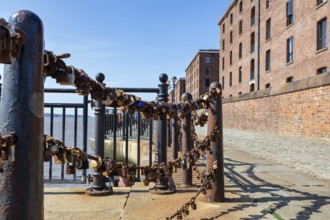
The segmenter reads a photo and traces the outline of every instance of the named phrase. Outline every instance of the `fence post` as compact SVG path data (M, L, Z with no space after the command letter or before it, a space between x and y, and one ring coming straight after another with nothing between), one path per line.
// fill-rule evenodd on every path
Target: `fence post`
M183 155L187 153L188 151L192 150L193 141L192 139L191 118L191 111L188 107L184 113L184 118L182 124L182 153ZM192 184L192 167L187 164L186 163L183 167L182 172L182 183L181 187L185 187L193 185ZM183 93L181 97L181 101L184 102L192 100L192 95L189 93Z
M105 128L105 107L102 101L97 101L96 100L94 109L95 111L95 154L99 156L103 159L104 157L104 150ZM105 183L105 179L107 179L103 176L103 172L98 170L94 170L93 173L93 186L90 188L88 188L85 193L91 196L99 196L108 195L112 194L113 190L112 191L112 186L107 187ZM104 74L100 73L98 73L96 77L96 80L102 84L105 78Z
M9 23L25 32L25 42L22 47L20 57L16 59L12 59L12 63L5 65L3 77L3 86L0 116L1 134L14 133L17 137L15 149L9 153L9 159L2 162L2 173L0 176L0 199L1 203L0 212L0 219L32 219L41 220L44 218L43 189L43 144L44 140L43 131L44 102L43 59L43 25L41 19L35 14L26 10L22 10L13 14L9 19Z
M179 120L177 112L175 112L172 119L171 118L172 122L172 146L171 150L172 154L172 159L174 159L178 158L179 143L178 130L178 120Z
M217 162L217 168L215 171L215 182L212 182L212 189L208 190L206 195L207 201L212 202L224 202L225 198L224 183L224 179L223 144L223 137L222 114L222 101L221 92L222 92L220 83L214 82L210 85L209 90L211 92L216 92L216 97L215 102L210 102L210 109L212 108L214 111L209 110L208 119L208 135L217 125L219 132L215 137L215 141L211 141L210 147L212 154L208 150L206 153L206 170L212 169L214 162Z
M163 163L167 164L167 116L166 112L161 112L158 119L157 126L157 136L158 158L158 163L159 165ZM167 176L167 173L162 173L157 179L156 186L148 191L151 193L164 195L165 194L170 194L175 193L176 189L173 181L172 176ZM167 81L168 77L164 72L159 76L160 82L159 87L158 102L168 102L168 86Z
M157 137L158 155L158 163L167 162L167 118L166 114L160 114L159 117L157 125L158 129L157 128L157 133L158 139ZM168 76L164 73L162 73L159 77L160 82L159 87L158 102L167 102L168 100L168 84L166 83L168 79Z

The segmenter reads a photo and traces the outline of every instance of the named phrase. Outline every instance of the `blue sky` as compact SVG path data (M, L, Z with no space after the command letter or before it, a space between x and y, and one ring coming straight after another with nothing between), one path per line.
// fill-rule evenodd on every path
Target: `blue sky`
M69 0L46 1L42 0L0 0L0 16L8 20L11 14L20 9L26 9L34 12L44 21L45 49L58 53L71 53L71 58L67 59L66 63L85 70L91 77L95 77L96 73L103 72L106 76L105 83L111 87L157 87L159 74L166 73L170 76L185 77L185 69L196 54L199 49L219 49L219 28L217 24L232 0L168 0L164 1L156 0L102 0L87 1ZM45 87L51 88L58 87L52 78L46 80ZM139 94L144 100L154 100L154 94ZM78 98L74 96L68 98L69 103ZM1 65L0 74L4 71ZM56 101L59 97L51 97ZM47 95L44 100L47 102Z

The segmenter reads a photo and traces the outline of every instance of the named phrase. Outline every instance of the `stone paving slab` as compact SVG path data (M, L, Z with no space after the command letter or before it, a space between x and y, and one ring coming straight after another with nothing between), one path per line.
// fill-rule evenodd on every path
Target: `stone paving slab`
M51 220L66 219L70 220L73 219L119 219L119 216L122 214L124 206L127 200L130 189L129 187L115 187L113 195L107 196L94 197L85 195L85 188L45 188L44 197L45 215L45 219Z

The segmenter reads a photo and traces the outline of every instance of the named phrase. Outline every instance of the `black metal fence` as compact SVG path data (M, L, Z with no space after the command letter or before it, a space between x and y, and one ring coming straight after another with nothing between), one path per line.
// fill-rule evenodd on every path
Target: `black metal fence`
M88 110L88 98L89 97L85 96L82 103L45 103L44 106L45 109L50 109L49 117L44 117L44 122L45 126L49 125L49 135L54 136L56 132L54 130L54 126L60 126L60 128L56 128L57 133L62 133L57 135L61 135L61 140L62 140L65 145L66 140L70 140L70 145L77 147L78 146L78 142L82 145L83 151L87 152L87 144ZM66 178L64 164L56 165L55 161L53 156L48 163L48 167L45 163L45 169L48 169L48 178L45 174L44 182L49 183L80 183L86 180L86 170L82 171L81 179L77 179L76 173L67 176ZM76 93L75 89L45 89L44 92L47 93L56 93L60 94L67 93ZM67 120L70 120L69 123L73 122L73 129L67 129ZM67 109L73 109L73 115L68 113ZM82 122L82 131L80 125L78 131L78 121ZM78 139L78 132L82 133L80 141ZM59 121L59 117L61 117L61 124ZM48 130L48 128L45 127L45 130ZM56 138L60 139L60 137Z

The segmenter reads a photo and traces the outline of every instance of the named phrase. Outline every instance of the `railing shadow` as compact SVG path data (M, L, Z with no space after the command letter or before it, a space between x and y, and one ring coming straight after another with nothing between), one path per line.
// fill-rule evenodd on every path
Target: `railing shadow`
M260 214L250 215L243 219L261 219L268 214L274 214L277 210L296 202L304 202L300 207L296 206L294 207L298 210L293 219L311 219L313 214L321 212L322 207L330 204L330 196L324 196L314 193L293 188L295 186L284 186L272 183L258 176L255 171L257 164L243 162L225 157L225 175L242 190L229 190L231 194L238 194L238 198L227 199L226 203L240 203L240 204L221 212L217 215L210 218L203 218L206 220L216 219L233 212L245 210L257 205L259 203L265 203L269 207L264 207ZM236 171L237 168L242 166L246 167L245 171L240 173ZM244 193L252 194L252 196L241 195Z

